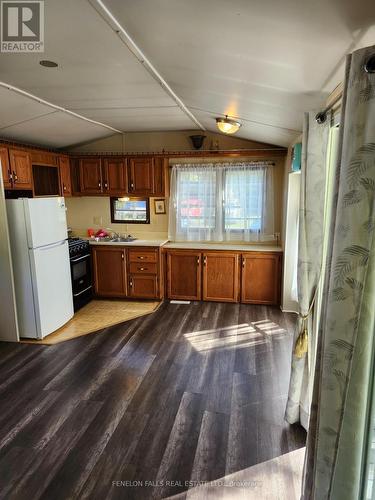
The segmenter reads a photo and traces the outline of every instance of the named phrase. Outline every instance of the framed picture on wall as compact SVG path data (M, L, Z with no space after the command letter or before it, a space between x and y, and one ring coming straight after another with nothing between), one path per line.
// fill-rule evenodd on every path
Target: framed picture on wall
M155 198L154 203L155 214L166 214L165 200L163 199L156 199Z

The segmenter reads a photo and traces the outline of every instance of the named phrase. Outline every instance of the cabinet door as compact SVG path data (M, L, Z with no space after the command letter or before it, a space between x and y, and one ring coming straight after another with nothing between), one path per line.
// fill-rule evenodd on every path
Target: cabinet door
M4 188L8 189L12 188L12 176L10 168L8 153L8 149L5 147L0 147L0 159L1 163L2 173Z
M129 296L133 298L142 298L155 299L159 298L159 294L158 281L157 276L153 275L145 275L137 274L135 275L131 274L129 280Z
M10 165L12 172L14 185L13 188L24 189L33 189L32 174L32 167L31 156L29 152L21 150L13 149L9 149L9 153Z
M167 158L159 157L154 158L154 191L153 196L168 197L169 195L169 163Z
M128 193L127 185L127 176L126 159L109 158L103 160L103 192L113 195L123 195Z
M72 188L70 172L70 162L69 157L61 156L59 158L59 169L60 177L61 195L67 197L72 195Z
M102 192L101 158L87 158L85 159L81 159L79 163L80 173L80 186L82 194L101 194Z
M93 247L93 264L94 272L95 292L98 296L111 297L121 297L126 296L127 292L126 277L125 252L125 248L120 247L100 246Z
M167 254L168 284L168 298L172 299L193 300L201 300L201 253L194 251L174 251L170 250Z
M154 191L154 158L131 158L129 162L129 193L136 195L153 195Z
M280 292L280 254L270 253L256 253L252 254L242 254L241 303L267 304L278 304Z
M203 254L203 300L211 301L230 302L238 302L239 298L239 254L229 252L222 251L218 252L208 252Z

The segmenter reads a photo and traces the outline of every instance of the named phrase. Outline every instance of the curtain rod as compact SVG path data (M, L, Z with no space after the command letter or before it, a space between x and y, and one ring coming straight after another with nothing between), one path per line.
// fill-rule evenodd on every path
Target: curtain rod
M210 165L217 165L236 166L240 165L265 166L263 165L270 166L276 166L275 162L258 160L260 161L246 161L238 162L240 161L226 162L218 162L196 163L182 163L170 164L170 167L179 167L194 166L198 166L202 167Z
M327 113L339 102L342 97L341 92L326 108L316 114L315 119L318 124L322 124L326 121L327 117Z

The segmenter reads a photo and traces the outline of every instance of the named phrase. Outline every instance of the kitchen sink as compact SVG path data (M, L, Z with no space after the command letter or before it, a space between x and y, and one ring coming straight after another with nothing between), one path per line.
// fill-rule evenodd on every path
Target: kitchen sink
M136 238L132 237L118 237L108 240L111 242L131 242L136 240Z

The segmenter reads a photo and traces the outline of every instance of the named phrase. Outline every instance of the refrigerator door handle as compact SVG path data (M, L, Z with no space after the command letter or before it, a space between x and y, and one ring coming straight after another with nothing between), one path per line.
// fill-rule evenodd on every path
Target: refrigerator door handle
M34 250L46 250L57 247L64 245L66 242L66 240L64 240L57 243L49 244L51 245L46 245L34 248Z

